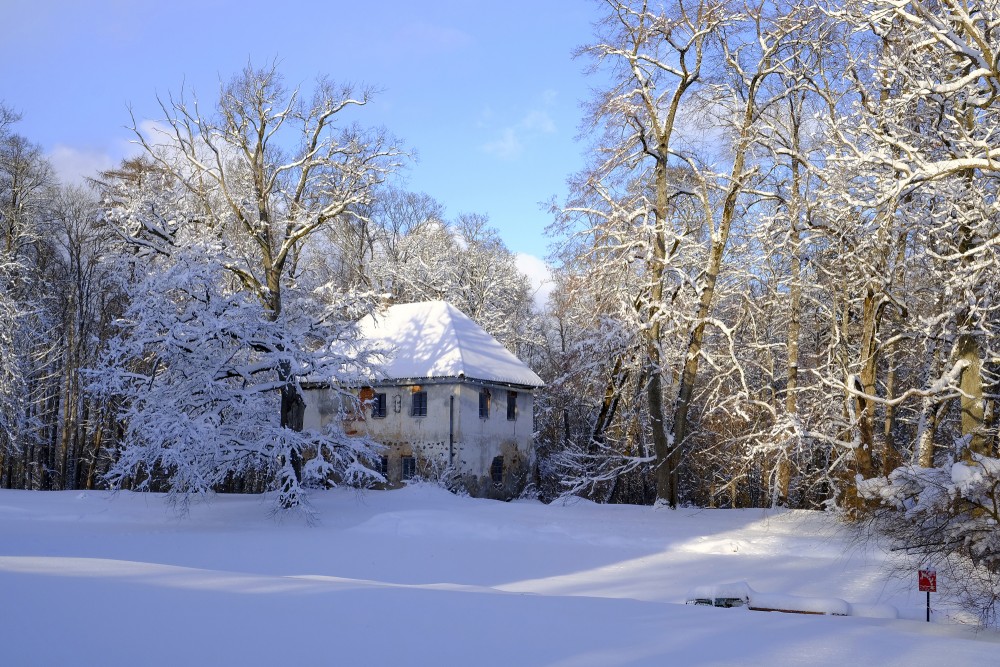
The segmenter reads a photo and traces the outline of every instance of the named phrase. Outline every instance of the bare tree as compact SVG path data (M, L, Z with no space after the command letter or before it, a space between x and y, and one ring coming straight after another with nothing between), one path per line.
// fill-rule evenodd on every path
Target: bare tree
M223 265L234 281L260 301L273 322L282 316L294 258L319 231L357 216L371 200L375 188L397 167L404 154L391 137L381 131L364 130L343 118L369 102L372 93L320 79L311 98L306 101L298 89L287 90L274 65L259 70L249 66L222 87L213 112L203 111L196 98L188 99L184 93L161 101L166 128L145 133L136 122L132 128L151 161L181 187L189 200L180 235L189 239L216 238L224 242ZM303 401L292 366L282 369L281 427L296 429L301 427ZM288 491L301 478L301 462L295 449L290 450L289 477L280 484Z
M676 504L676 441L671 440L664 412L663 359L662 345L665 311L665 284L670 273L670 261L681 245L671 226L674 201L683 191L672 176L676 171L671 158L678 154L675 144L683 105L702 78L702 68L712 35L729 17L725 3L701 0L677 3L669 12L647 4L607 0L607 14L598 27L597 42L579 51L593 60L595 69L606 66L611 72L610 88L598 94L589 110L591 126L603 129L603 139L592 167L578 180L577 194L566 212L589 227L598 256L633 255L644 263L644 282L633 303L643 321L646 400L657 465L657 494L660 499ZM621 230L630 228L647 230L636 245Z
M10 129L20 116L0 103L0 319L0 430L0 471L7 484L32 488L49 470L39 416L46 412L45 394L39 390L46 374L39 356L50 342L50 329L45 320L42 302L47 296L39 280L39 264L47 255L44 225L45 209L53 182L51 168L44 158L40 147Z
M607 1L608 15L599 26L598 43L581 51L610 72L611 87L598 95L590 110L590 123L603 131L594 165L577 181L576 196L567 209L568 220L579 223L592 244L584 250L603 263L614 257L635 266L639 284L630 297L645 344L643 377L650 432L656 456L657 497L675 507L678 502L678 475L689 439L700 365L706 355L707 328L711 326L732 227L747 211L752 185L761 173L751 154L759 138L761 115L787 93L779 87L768 88L765 83L780 74L799 47L794 34L811 16L796 7L745 6L721 1L677 2L667 10L647 3ZM664 378L671 364L675 397L668 413ZM684 345L668 355L663 347L667 331ZM697 135L713 124L713 142L699 142ZM690 289L690 304L681 307L681 295Z

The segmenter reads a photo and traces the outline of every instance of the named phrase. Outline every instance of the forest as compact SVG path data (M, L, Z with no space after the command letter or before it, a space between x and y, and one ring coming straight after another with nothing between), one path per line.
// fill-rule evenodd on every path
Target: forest
M302 431L300 380L367 365L364 355L348 353L353 322L383 303L445 298L482 325L547 381L536 397L533 495L547 501L570 494L605 503L836 509L939 561L955 560L994 591L1000 564L997 448L1000 320L995 290L1000 274L1000 2L996 0L826 0L765 2L600 0L604 16L575 56L595 77L583 127L590 146L587 166L568 177L570 197L551 206L553 292L545 309L533 305L531 285L485 213L449 216L432 195L404 190L395 177L411 157L404 140L362 121L374 92L321 77L309 89L287 88L277 66L248 66L221 87L213 105L198 105L184 89L159 99L164 119L152 129L131 119L140 154L92 178L87 188L60 185L40 146L17 133L16 99L0 106L0 487L21 489L150 489L187 497L204 492L275 492L279 507L296 507L309 487L370 483L377 445L336 431Z

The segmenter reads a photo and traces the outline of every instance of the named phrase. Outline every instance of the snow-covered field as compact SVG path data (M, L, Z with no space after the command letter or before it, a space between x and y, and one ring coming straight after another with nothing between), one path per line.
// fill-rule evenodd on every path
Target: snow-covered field
M883 552L857 549L829 517L818 513L751 510L669 510L644 507L499 502L457 497L431 486L383 492L330 491L311 496L319 520L311 526L301 517L272 517L266 500L253 496L216 496L181 518L158 495L0 491L0 665L27 665L541 665L1000 665L1000 634L957 624L958 614L937 609L935 623L923 623L925 595L916 591L915 575L905 581L887 577ZM886 604L897 607L900 618L844 617L769 613L683 605L688 592L696 587L736 581L773 596L837 597L850 602L856 613L884 613Z

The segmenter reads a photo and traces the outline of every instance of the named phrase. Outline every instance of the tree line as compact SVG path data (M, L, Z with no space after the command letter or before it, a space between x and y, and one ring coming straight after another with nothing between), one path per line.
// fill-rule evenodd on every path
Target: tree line
M670 3L607 1L593 41L578 52L602 82L587 108L586 126L594 140L589 164L571 179L572 195L550 228L559 245L546 351L549 356L540 459L551 480L547 493L568 489L599 501L732 506L837 507L890 533L925 559L962 559L966 581L978 578L996 600L998 360L997 335L998 143L1000 128L1000 3L957 0L772 2L675 1Z

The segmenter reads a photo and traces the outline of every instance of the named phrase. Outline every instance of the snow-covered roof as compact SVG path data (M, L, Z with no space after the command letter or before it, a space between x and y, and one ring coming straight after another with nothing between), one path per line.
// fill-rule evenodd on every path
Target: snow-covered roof
M535 387L545 384L535 373L469 317L446 301L428 301L394 305L374 315L365 316L359 323L359 334L365 341L390 351L381 367L385 376L392 379L443 378L462 378Z

